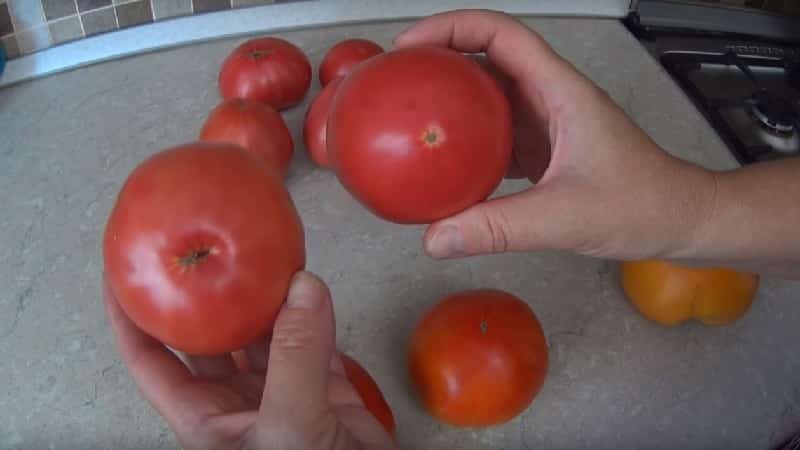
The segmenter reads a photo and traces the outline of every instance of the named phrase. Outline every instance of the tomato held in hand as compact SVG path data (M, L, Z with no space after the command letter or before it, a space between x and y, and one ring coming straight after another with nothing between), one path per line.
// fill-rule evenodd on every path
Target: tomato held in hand
M219 85L221 94L224 99L243 98L264 103L278 110L289 107L300 102L310 87L312 72L310 63L304 53L294 45L282 39L271 37L251 39L238 47L225 59L219 74Z
M233 143L264 159L276 168L282 176L286 176L293 152L293 144L291 135L281 115L270 106L244 99L234 99L225 101L212 110L203 126L200 135L200 140Z
M305 259L303 228L295 207L279 176L262 161L239 147L228 144L198 142L165 150L147 159L130 174L119 195L106 226L103 244L104 263L110 286L126 314L142 330L175 349L194 354L217 354L235 351L269 332L287 293L291 277L304 267Z
M484 289L461 292L444 298L429 311L418 325L411 339L409 358L410 376L427 410L438 419L457 426L488 426L508 421L526 409L543 385L548 363L547 345L538 319L527 304L513 295L501 291Z
M332 81L345 76L357 65L363 61L373 56L383 53L383 48L374 42L364 39L347 39L336 44L325 55L319 67L319 77L321 85L325 86Z
M303 133L306 148L313 162L322 167L329 167L330 163L327 153L326 141L327 127L327 123L330 110L336 91L341 81L341 78L337 78L323 88L311 104L306 114Z
M395 436L395 422L393 414L378 385L367 371L356 361L345 354L341 354L341 359L347 376L350 381L363 400L365 406L375 417L387 431L390 435Z
M723 325L733 322L745 314L753 301L759 282L759 277L754 274L745 273L723 268L691 268L663 261L623 262L621 271L623 288L628 298L644 316L664 325L676 325L691 319L696 319L708 325Z
M357 199L379 216L398 223L427 223L455 214L484 199L497 187L509 165L512 145L511 116L508 102L495 81L474 61L454 51L442 48L419 47L398 50L376 56L358 66L340 85L329 117L327 139L328 155L341 182Z

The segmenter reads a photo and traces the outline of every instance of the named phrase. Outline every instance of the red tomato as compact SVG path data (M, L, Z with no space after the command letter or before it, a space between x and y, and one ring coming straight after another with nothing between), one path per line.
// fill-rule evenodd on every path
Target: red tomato
M395 422L393 414L378 385L367 371L357 361L342 353L341 356L346 375L361 397L366 407L389 433L393 436L395 435Z
M212 110L203 127L200 134L200 140L226 142L238 145L256 155L263 158L279 170L284 177L287 172L293 151L293 143L291 135L281 115L271 107L260 103L242 99L235 99L225 101Z
M337 92L328 123L327 145L329 158L342 184L368 208L381 217L399 223L428 223L457 213L486 198L499 184L511 161L512 130L509 104L496 82L474 61L454 51L442 48L419 47L398 50L376 56L365 62L343 80Z
M324 86L335 79L343 77L349 73L353 68L361 62L371 57L384 52L383 48L379 45L371 41L363 39L347 39L336 44L326 53L319 67L319 77L321 85Z
M304 238L302 224L290 197L277 173L267 169L267 164L239 147L228 144L196 142L166 150L147 159L130 174L119 195L106 226L103 245L105 269L112 289L126 314L144 331L175 349L194 354L219 354L236 351L269 331L286 296L291 277L305 264Z
M219 76L220 93L224 99L243 98L261 102L280 110L300 102L308 90L311 82L311 66L306 56L299 48L284 40L272 37L265 37L247 41L235 49L224 61Z
M330 163L327 155L326 140L326 134L328 117L331 105L336 91L342 79L338 78L327 84L313 101L307 111L304 126L304 139L307 150L312 160L318 165L322 167L329 167Z
M526 303L511 294L496 290L483 289L462 292L444 298L429 311L418 325L411 339L409 358L410 375L424 405L431 414L444 422L459 426L488 426L508 421L526 409L543 385L548 363L547 344L537 317Z

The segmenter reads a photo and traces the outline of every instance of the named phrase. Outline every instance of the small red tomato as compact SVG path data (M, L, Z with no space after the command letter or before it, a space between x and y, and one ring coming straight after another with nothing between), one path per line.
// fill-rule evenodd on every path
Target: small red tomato
M337 78L323 88L322 90L313 101L307 111L304 126L304 139L307 150L312 160L318 165L322 167L329 167L330 163L327 155L326 140L328 115L337 89L342 79Z
M238 145L265 160L278 169L283 177L287 173L293 152L293 143L291 135L281 115L271 107L257 102L243 99L234 99L225 101L212 110L202 128L200 135L200 140L226 142Z
M477 63L457 52L442 48L419 47L396 50L376 56L363 63L343 80L337 91L327 125L327 141L328 155L340 181L360 202L379 216L397 223L428 223L457 213L485 199L499 184L511 161L512 137L511 111L507 100L497 83Z
M356 361L345 354L341 354L341 359L347 376L362 399L367 410L370 411L386 430L390 434L394 437L395 433L395 422L393 414L378 385L368 372Z
M527 408L543 385L548 365L548 351L542 328L536 316L527 304L513 295L497 290L482 289L463 292L446 297L428 311L415 330L411 339L409 358L410 375L425 407L436 418L450 424L469 427L494 425L510 420Z
M129 318L145 332L175 349L194 354L220 354L235 351L269 332L287 293L291 277L304 267L305 257L303 228L295 207L277 172L268 169L267 163L237 146L222 143L196 142L160 152L140 164L129 176L119 194L106 226L103 243L104 264L111 288Z
M249 40L238 47L224 60L219 76L219 85L221 94L224 99L243 98L261 102L280 110L291 106L300 102L310 87L312 70L308 59L300 49L285 40L272 37L266 37Z
M347 39L336 44L325 55L319 67L319 77L321 85L324 86L335 79L343 77L349 73L353 68L361 62L371 57L384 52L383 48L379 45L371 41L364 39Z

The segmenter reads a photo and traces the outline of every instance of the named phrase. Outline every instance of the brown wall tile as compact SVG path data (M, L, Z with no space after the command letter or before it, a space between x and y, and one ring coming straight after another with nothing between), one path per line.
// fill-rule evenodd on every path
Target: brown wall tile
M82 12L88 11L111 5L111 0L77 0L78 9Z
M115 6L116 10L119 28L122 28L146 23L154 21L149 0L140 0L131 3Z
M192 0L151 0L152 4L154 19L159 20L165 18L187 15L192 14Z
M77 39L83 37L83 31L81 26L80 19L76 16L71 17L51 22L49 24L50 33L52 42L55 44L61 43Z
M215 11L226 9L229 9L231 4L230 0L193 0L194 9L194 13L199 13Z
M49 47L51 43L49 29L47 25L41 25L36 27L21 31L15 34L18 46L21 54L27 54Z
M75 14L77 13L75 0L41 0L45 16L48 21L55 19L64 17Z
M13 35L2 38L2 45L6 53L6 57L9 59L18 57L20 53L19 50L16 38Z
M117 27L115 16L113 8L106 8L99 10L90 12L81 15L81 18L86 37L96 34L116 29Z
M3 3L4 4L0 4L0 36L5 36L9 34L13 33L14 29L11 19L9 10L7 4Z

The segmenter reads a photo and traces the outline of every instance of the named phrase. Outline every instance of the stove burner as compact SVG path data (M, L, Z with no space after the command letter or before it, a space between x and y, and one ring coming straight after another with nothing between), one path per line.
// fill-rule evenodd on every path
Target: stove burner
M772 95L764 91L760 91L752 98L751 113L755 119L768 130L780 134L791 134L795 131L798 121L798 113L790 102L783 98Z

